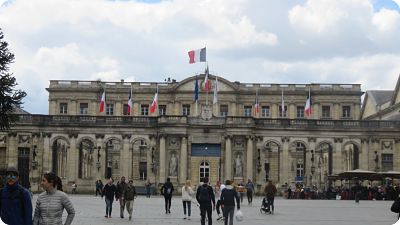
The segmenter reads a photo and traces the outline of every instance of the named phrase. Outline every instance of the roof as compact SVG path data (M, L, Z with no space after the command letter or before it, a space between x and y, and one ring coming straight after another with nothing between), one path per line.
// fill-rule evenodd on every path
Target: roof
M393 92L395 91L385 90L372 90L367 92L369 93L371 98L375 101L376 105L382 105L390 101L393 95Z

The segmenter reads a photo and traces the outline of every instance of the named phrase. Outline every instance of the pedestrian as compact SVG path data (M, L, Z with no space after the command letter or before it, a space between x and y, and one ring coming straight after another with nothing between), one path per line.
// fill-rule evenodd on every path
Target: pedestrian
M126 177L122 176L119 183L117 185L117 202L119 199L120 207L120 218L124 218L125 202L123 198L121 198L127 187L127 183L125 182L125 178Z
M206 214L207 212L208 224L208 225L212 225L212 210L215 210L215 197L214 192L212 187L208 185L209 181L209 177L204 177L203 180L204 183L197 189L196 194L196 199L197 201L200 205L201 225L205 225L205 220Z
M222 186L220 181L218 180L214 188L215 194L215 198L217 199L216 208L217 214L218 216L217 221L221 220L223 218L221 214L221 202L220 198L221 194L221 188Z
M248 181L246 185L245 186L247 193L248 204L251 205L252 203L254 190L255 190L253 182L252 183L251 179L248 179Z
M129 220L133 219L132 218L132 216L134 200L136 197L136 190L134 185L133 184L133 180L129 180L128 184L123 194L123 197L122 197L125 202L127 211L128 211L129 216Z
M56 174L53 172L46 172L43 176L41 182L41 186L45 191L39 195L36 204L33 221L33 225L45 225L49 224L54 225L62 225L62 217L64 209L65 209L68 215L67 216L64 225L71 225L75 215L75 211L71 201L65 193L61 191L57 190L58 181Z
M106 213L105 217L107 218L111 218L112 208L112 204L114 200L114 197L117 198L116 195L117 189L115 185L114 186L114 181L111 177L103 188L101 197L105 196L106 209Z
M228 221L229 221L229 225L233 225L233 221L235 206L235 200L236 202L236 207L238 211L240 208L240 200L237 192L233 186L232 185L232 181L226 179L225 183L225 187L221 192L221 200L223 207L224 221L224 225L228 225Z
M32 204L31 199L30 192L19 184L19 174L18 170L14 167L8 167L6 170L6 180L5 187L0 190L0 216L2 221L7 224L12 225L32 225Z
M399 194L392 204L391 209L392 212L397 213L398 213L398 221L400 218L400 194Z
M264 191L265 196L266 194L268 205L271 207L270 214L273 214L274 212L274 198L277 192L277 188L276 187L272 182L273 181L269 180L267 185L265 186Z
M191 181L189 180L187 180L182 188L181 194L182 192L182 198L184 215L184 219L186 219L190 220L191 212L191 205L192 197L194 194L194 192L191 186ZM187 218L186 216L186 211L188 216Z
M145 184L146 192L146 197L149 198L150 198L151 194L151 188L152 182L151 184L150 180L149 178Z
M76 194L77 187L77 183L76 185L75 181L73 181L71 186L72 190L72 194Z
M241 203L243 203L244 195L245 188L243 180L242 179L238 185L237 189L239 193Z
M171 213L170 209L171 207L172 194L174 190L173 184L171 182L169 176L166 181L162 186L160 191L163 196L164 196L165 202L165 208L166 214Z
M292 191L290 184L287 191L287 198L290 199L291 199Z

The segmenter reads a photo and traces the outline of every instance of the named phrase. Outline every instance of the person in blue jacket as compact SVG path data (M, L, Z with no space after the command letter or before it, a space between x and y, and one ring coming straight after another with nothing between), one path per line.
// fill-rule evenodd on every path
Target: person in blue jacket
M5 223L9 225L32 225L32 206L31 197L29 192L26 188L22 187L19 183L19 174L18 170L14 167L8 167L6 171L6 183L5 188L0 191L0 214L1 220Z

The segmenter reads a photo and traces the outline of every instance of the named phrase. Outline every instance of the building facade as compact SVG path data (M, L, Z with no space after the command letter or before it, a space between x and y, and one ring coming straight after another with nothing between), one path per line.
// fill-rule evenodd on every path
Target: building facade
M143 186L147 179L159 186L169 176L174 184L180 186L189 178L196 185L204 177L209 177L212 184L219 180L232 179L236 182L253 180L259 190L269 178L280 186L297 182L324 188L330 185L328 176L356 168L377 171L400 170L400 122L395 120L368 120L363 113L369 111L361 107L361 97L363 93L359 84L255 84L234 82L218 77L218 83L212 75L210 91L205 91L203 75L188 78L179 82L151 83L140 82L62 81L52 80L47 90L49 94L49 115L20 114L20 120L7 132L0 133L0 171L15 163L20 170L22 183L26 185L30 184L33 191L40 191L40 175L46 171L55 171L62 179L64 184L69 186L73 182L77 183L80 191L87 192L93 191L95 180L111 177L118 179L122 176L132 178L136 186ZM304 110L306 99L310 94L312 101L312 115L307 119ZM99 112L100 102L103 92L106 96L104 112ZM156 91L158 96L156 111L151 113L151 107ZM198 101L194 101L196 80L199 88ZM130 93L133 101L131 114L128 103ZM400 98L395 98L394 103L398 103Z

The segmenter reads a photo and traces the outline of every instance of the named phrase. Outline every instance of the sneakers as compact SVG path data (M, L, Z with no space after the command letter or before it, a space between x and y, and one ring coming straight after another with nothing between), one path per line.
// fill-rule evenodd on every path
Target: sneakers
M108 215L103 216L106 218L108 218Z
M185 215L183 219L187 219L187 217Z
M222 219L223 217L219 215L218 216L217 221L223 220Z
M132 218L132 216L129 216L129 222Z
M189 215L187 219L190 220L190 216Z

